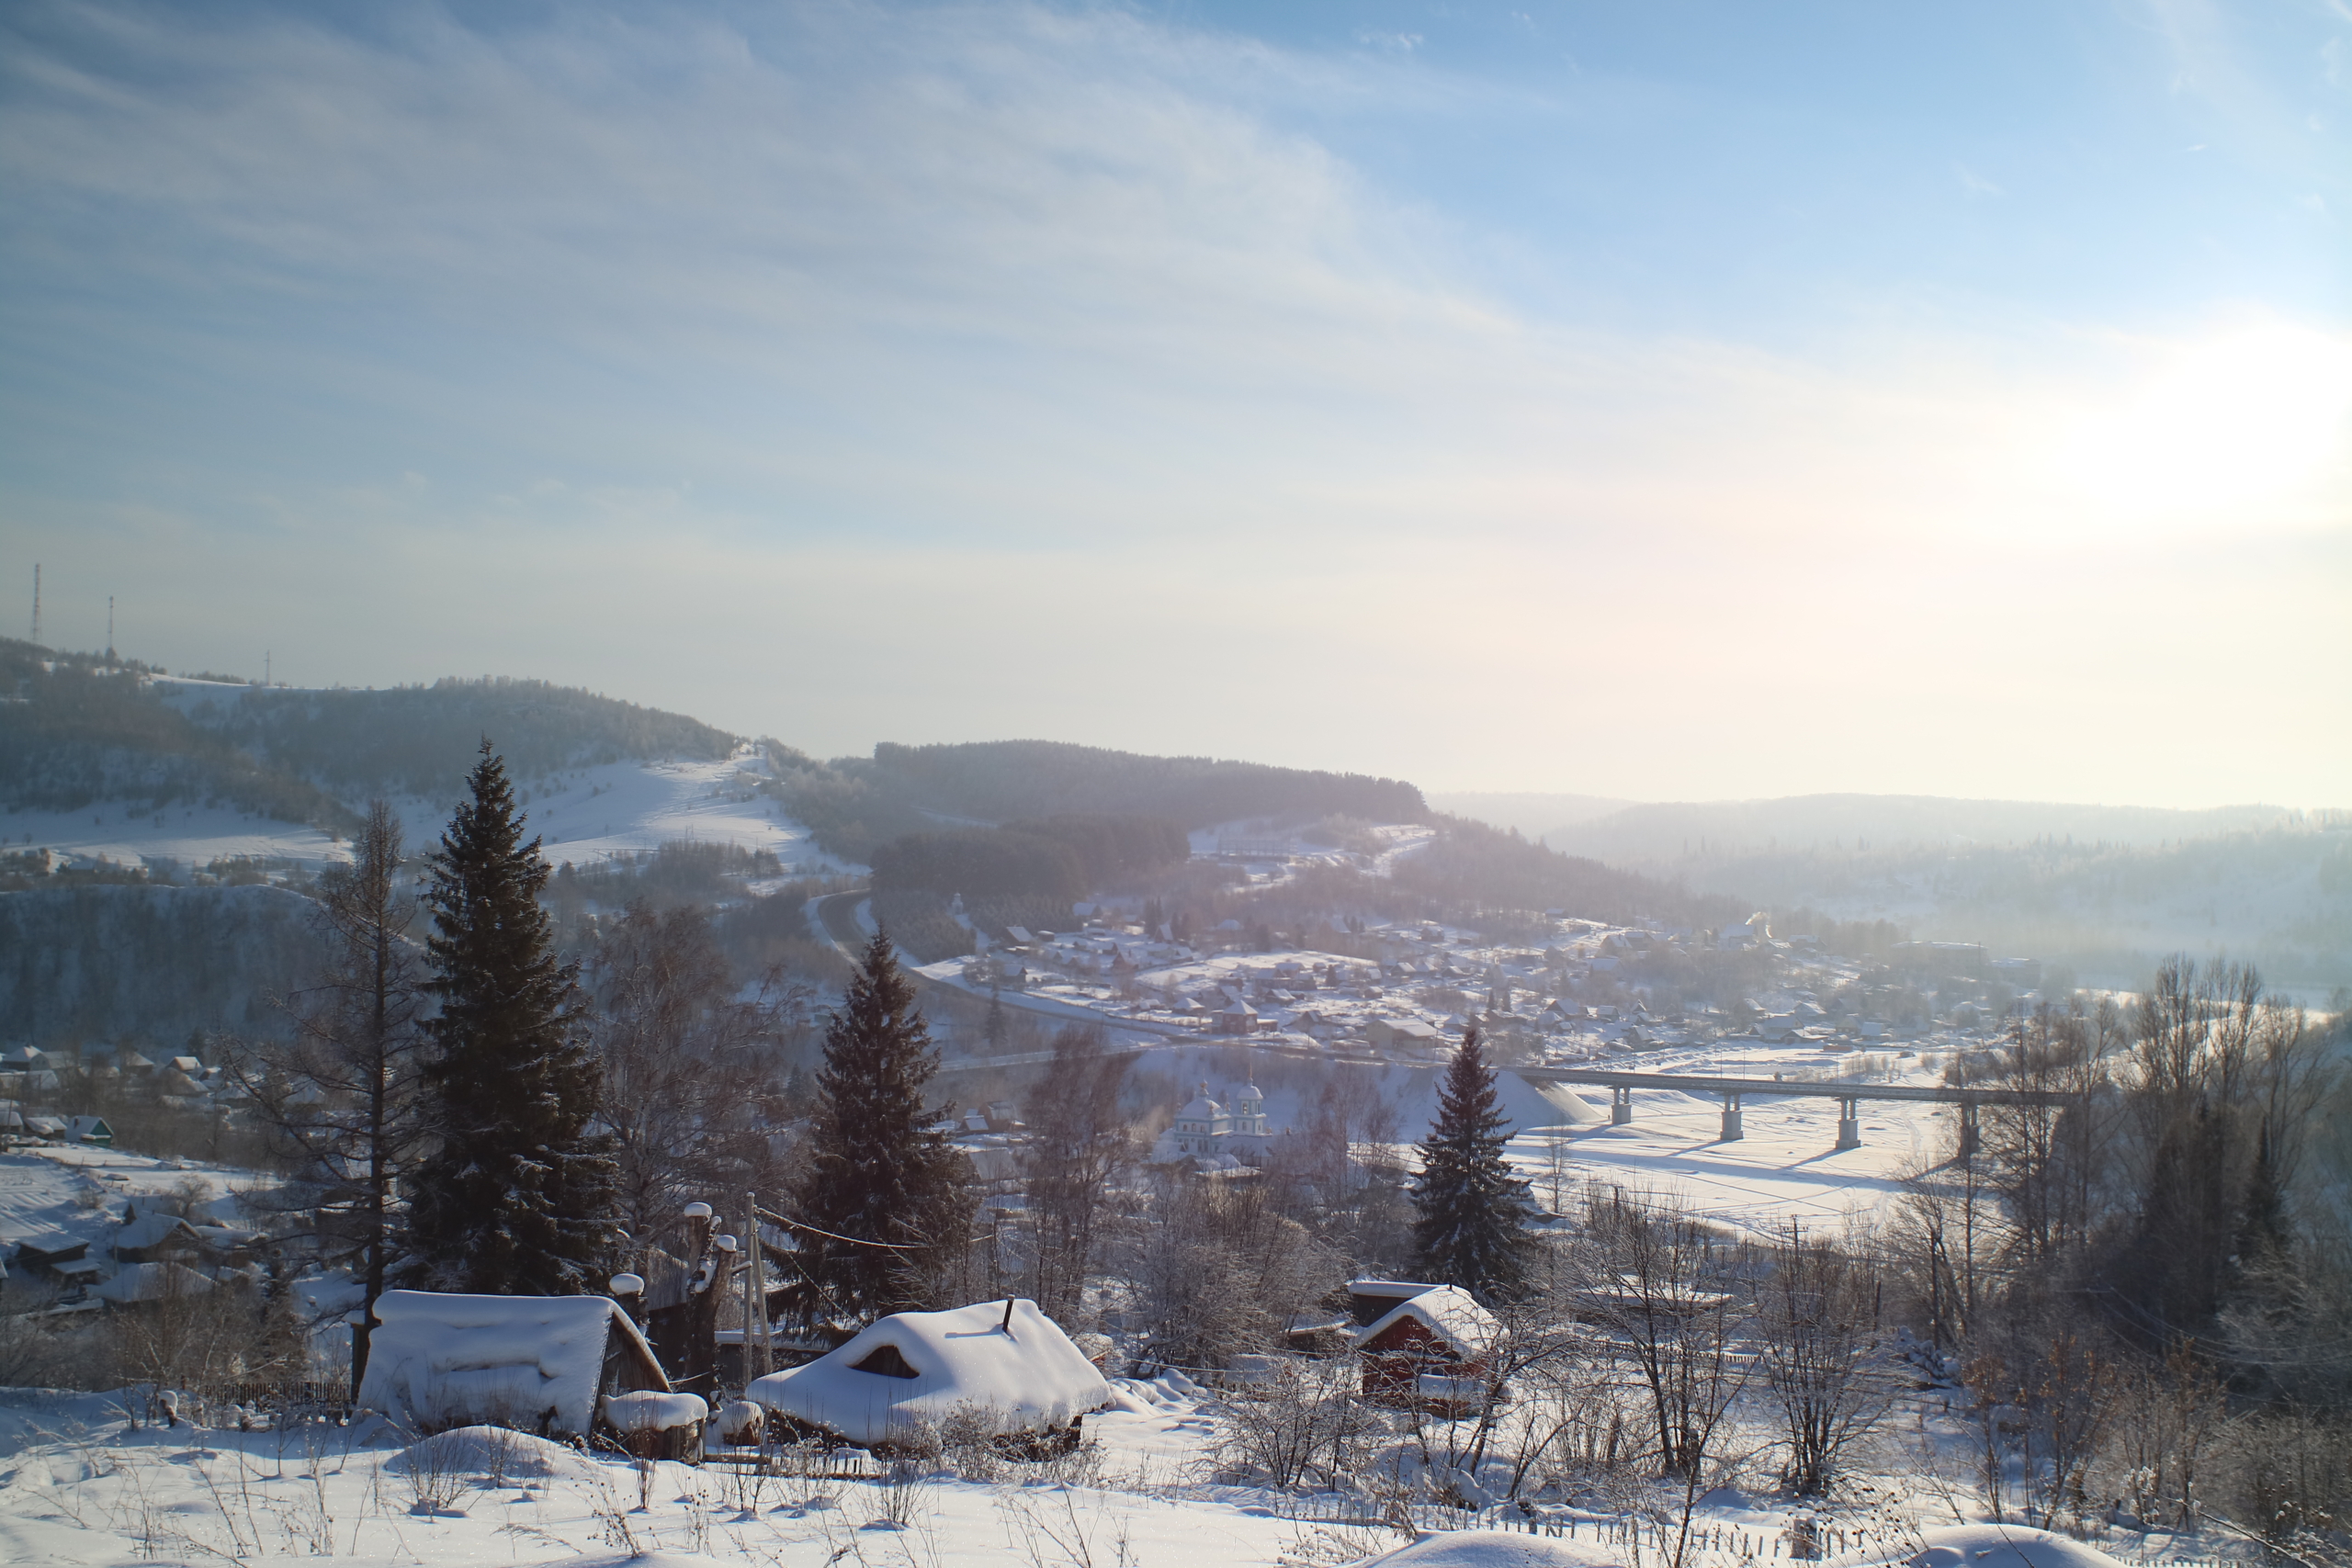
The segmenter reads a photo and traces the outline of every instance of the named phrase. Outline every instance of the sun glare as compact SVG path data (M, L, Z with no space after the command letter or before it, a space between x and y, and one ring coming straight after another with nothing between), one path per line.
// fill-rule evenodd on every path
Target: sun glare
M2092 416L2077 427L2064 455L2064 470L2076 484L2105 502L2133 511L2206 511L2285 497L2307 487L2343 457L2352 430L2352 338L2282 323L2244 329L2182 347L2134 394Z

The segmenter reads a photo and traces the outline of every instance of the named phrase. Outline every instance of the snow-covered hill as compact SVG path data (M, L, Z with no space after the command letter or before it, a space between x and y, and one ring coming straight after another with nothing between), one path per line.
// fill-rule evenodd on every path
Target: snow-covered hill
M672 840L719 843L775 853L786 869L819 874L855 869L816 848L806 827L788 818L772 796L755 794L752 786L768 772L760 748L746 743L724 761L619 761L566 770L520 785L531 829L543 835L549 862L589 863L616 854L650 852ZM187 805L149 812L109 801L81 811L0 810L0 837L11 850L51 850L63 864L141 866L166 876L202 870L220 861L248 861L312 868L349 858L341 834L220 806ZM446 803L412 795L392 798L413 849L436 840L448 819Z

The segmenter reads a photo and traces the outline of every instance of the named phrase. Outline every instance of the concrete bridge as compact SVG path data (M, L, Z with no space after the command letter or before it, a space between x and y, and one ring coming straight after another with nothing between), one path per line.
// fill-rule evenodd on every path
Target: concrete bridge
M2075 1097L2057 1091L1928 1086L1866 1084L1835 1080L1807 1080L1529 1066L1512 1069L1530 1081L1610 1088L1612 1091L1611 1124L1623 1125L1633 1122L1632 1092L1636 1089L1669 1089L1683 1093L1719 1095L1723 1101L1721 1143L1742 1140L1742 1100L1747 1098L1815 1098L1839 1100L1838 1150L1861 1147L1859 1121L1860 1104L1864 1100L1928 1101L1956 1105L1960 1113L1960 1155L1973 1155L1979 1147L1979 1111L1984 1105L2055 1105Z

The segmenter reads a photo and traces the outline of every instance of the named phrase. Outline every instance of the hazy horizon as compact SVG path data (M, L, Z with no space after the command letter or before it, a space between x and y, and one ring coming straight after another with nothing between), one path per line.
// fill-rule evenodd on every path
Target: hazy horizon
M492 672L576 684L836 756L876 743L1032 737L1404 776L1433 794L1572 793L1661 803L1846 793L2157 806L2338 806L2352 758L2352 12L2335 0L2263 9L2156 0L1905 16L1818 6L1768 16L1728 5L1596 7L626 5L591 15L557 7L23 5L0 18L0 629L23 634L38 561L50 644L119 649L171 667L360 686Z

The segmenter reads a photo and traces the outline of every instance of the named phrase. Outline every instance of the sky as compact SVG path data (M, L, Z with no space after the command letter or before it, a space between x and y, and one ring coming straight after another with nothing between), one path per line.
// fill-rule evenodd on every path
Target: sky
M119 650L173 668L356 687L497 672L578 684L834 756L910 742L1030 737L1406 776L1428 787L1700 800L1849 791L2148 804L2352 804L2352 0L1996 0L1959 7L1589 0L1559 5L0 5L0 631L25 633L40 562L47 642Z

